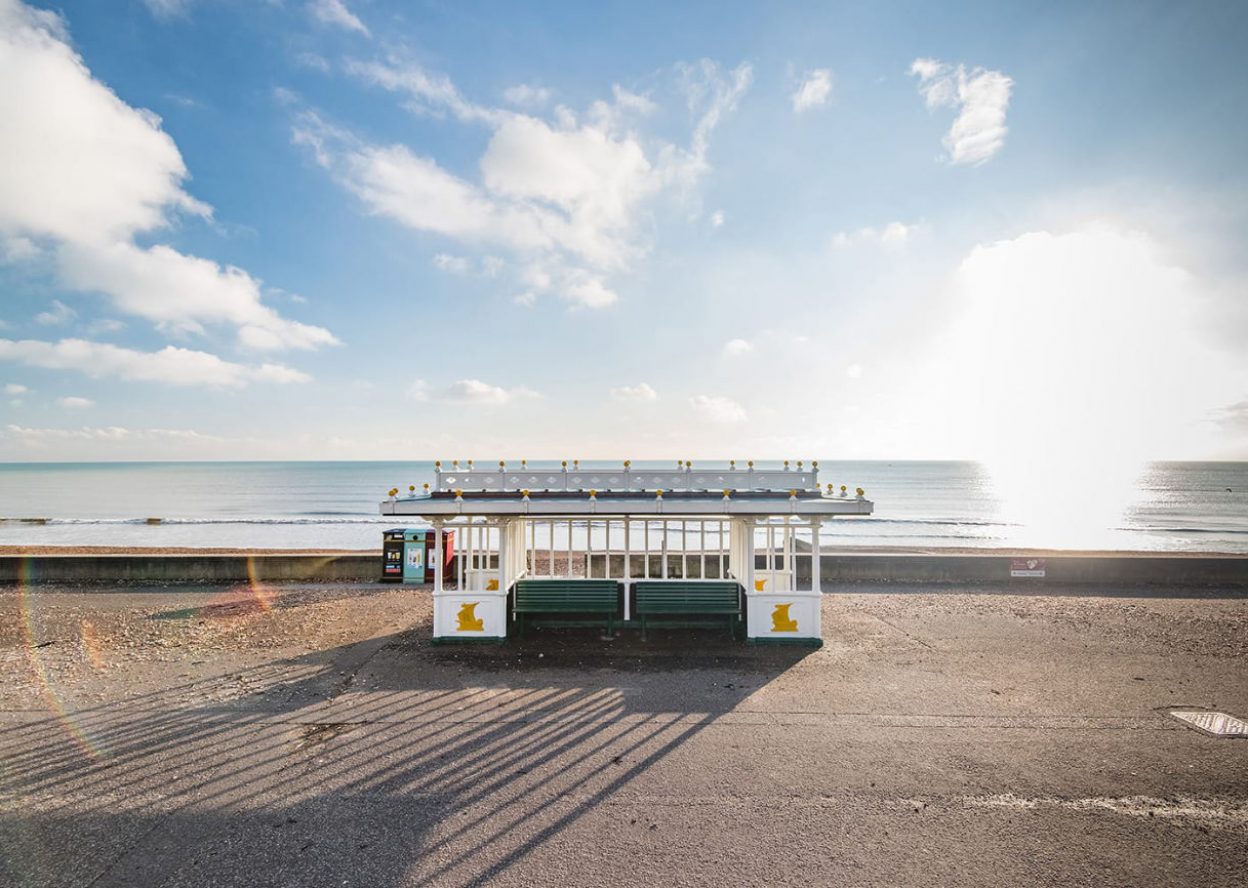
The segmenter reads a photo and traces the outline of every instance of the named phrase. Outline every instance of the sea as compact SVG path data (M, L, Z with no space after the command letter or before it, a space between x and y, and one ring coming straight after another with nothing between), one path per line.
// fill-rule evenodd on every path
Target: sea
M289 462L0 463L0 546L85 546L368 550L380 548L382 530L396 526L396 520L379 515L378 506L390 488L433 482L433 462ZM1128 551L1248 553L1248 462L1159 462L1142 466L1113 490L1065 489L1058 482L1019 487L981 463L949 461L820 461L820 481L865 488L876 509L871 517L838 518L823 527L822 545L847 549L887 547L926 551L947 548L1037 548ZM617 462L583 462L584 468L617 467ZM669 467L670 463L634 463L638 468ZM558 463L529 462L533 468L557 467Z

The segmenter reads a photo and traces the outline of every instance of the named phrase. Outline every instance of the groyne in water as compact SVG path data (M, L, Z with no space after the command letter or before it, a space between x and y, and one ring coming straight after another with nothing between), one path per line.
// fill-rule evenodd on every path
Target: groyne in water
M979 554L916 554L882 553L829 554L821 558L821 578L826 587L840 583L929 584L967 584L1035 592L1046 586L1090 585L1103 586L1165 586L1189 588L1248 588L1248 556L1181 556L1145 554L1049 555L1043 556L1044 577L1012 577L1017 560L1030 555L994 552ZM379 580L381 572L380 552L340 554L49 554L0 556L0 583L77 585L126 584L227 583L254 581L356 582Z

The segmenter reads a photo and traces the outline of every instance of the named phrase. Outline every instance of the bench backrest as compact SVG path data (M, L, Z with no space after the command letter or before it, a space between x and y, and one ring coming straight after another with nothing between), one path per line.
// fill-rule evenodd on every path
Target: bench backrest
M638 612L650 611L687 612L695 613L700 611L735 612L740 609L740 586L737 582L719 581L669 581L658 582L638 582L634 584L636 605Z
M619 588L617 581L600 579L540 579L518 580L515 585L515 606L518 610L552 608L563 610L582 608L590 610L600 610L617 606Z

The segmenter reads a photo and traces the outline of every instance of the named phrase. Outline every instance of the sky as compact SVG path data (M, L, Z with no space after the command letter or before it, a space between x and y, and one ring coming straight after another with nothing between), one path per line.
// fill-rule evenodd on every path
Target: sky
M1048 476L1148 459L1248 459L1248 66L1248 5L1237 3L478 4L376 0L87 0L57 3L0 0L0 460L533 458L986 459Z

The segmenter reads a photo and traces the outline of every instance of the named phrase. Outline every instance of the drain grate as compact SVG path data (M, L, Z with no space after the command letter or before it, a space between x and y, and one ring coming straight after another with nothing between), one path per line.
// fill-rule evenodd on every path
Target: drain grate
M1170 711L1170 715L1191 728L1207 735L1218 738L1248 738L1248 722L1226 713L1207 711L1176 711Z

